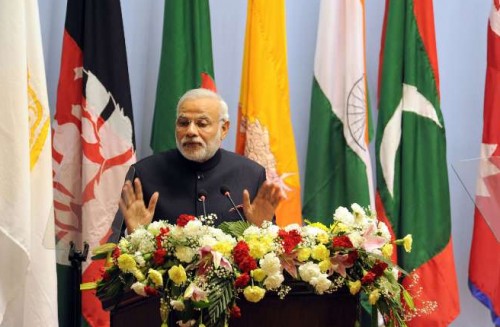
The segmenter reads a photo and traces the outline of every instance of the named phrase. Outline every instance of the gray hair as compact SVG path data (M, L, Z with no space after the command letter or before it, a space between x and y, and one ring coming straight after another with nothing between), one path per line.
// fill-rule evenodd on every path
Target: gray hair
M176 109L177 117L179 114L179 110L182 103L187 100L194 100L204 98L209 98L219 100L220 119L224 121L229 121L228 106L221 96L215 92L208 89L200 88L196 88L198 89L193 89L189 90L185 93L182 96L179 100Z

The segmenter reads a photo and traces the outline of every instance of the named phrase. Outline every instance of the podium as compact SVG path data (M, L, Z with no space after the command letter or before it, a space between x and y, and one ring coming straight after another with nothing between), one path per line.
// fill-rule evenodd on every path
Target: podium
M229 320L229 327L248 327L252 326L267 327L281 326L294 327L354 327L359 311L359 296L353 296L345 289L329 294L319 295L312 293L306 284L298 282L291 285L292 289L282 301L275 293L267 292L263 300L257 303L248 302L242 296L237 302L242 314L241 318ZM127 292L117 303L111 300L102 300L103 308L111 312L111 327L146 326L160 327L161 321L159 312L160 302L159 297L142 297L132 292ZM169 327L177 326L172 312L170 312Z

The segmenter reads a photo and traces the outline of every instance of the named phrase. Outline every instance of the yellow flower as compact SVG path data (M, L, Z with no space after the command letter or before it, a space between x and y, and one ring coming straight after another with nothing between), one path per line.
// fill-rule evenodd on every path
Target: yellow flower
M322 244L326 244L330 242L330 238L328 234L325 232L321 232L317 234L317 240Z
M330 252L326 247L325 245L321 244L320 245L314 246L312 249L312 258L319 261L325 260L330 257Z
M253 240L249 242L248 241L248 245L250 250L250 254L253 258L258 259L262 258L266 253L267 253L266 248L259 240Z
M231 253L233 249L233 247L231 243L226 241L220 241L222 242L218 242L211 248L216 251L217 251L226 256L229 256Z
M264 289L257 286L247 286L244 290L243 294L247 301L256 303L260 301L264 296L266 291Z
M136 263L134 259L131 255L127 254L123 254L118 257L117 262L118 260L118 266L120 270L126 273L128 272L132 272L137 269L136 268Z
M143 281L145 278L145 277L141 270L137 269L134 269L132 272L135 278L139 281Z
M388 243L384 245L381 250L382 251L382 255L386 258L390 258L392 256L393 250L393 245L389 243Z
M169 278L178 286L184 283L187 279L186 273L183 266L182 265L178 265L170 268L168 272Z
M158 271L153 269L149 269L148 274L149 279L156 285L154 286L163 286L163 281L162 274Z
M410 233L403 238L403 245L406 252L411 252L412 248L412 236Z
M319 264L319 266L321 273L324 273L328 271L328 270L332 265L330 261L330 260L327 259L322 261Z
M316 223L312 223L307 226L310 226L315 227L320 229L326 232L330 231L329 230L328 227L323 224L319 222L314 222Z
M344 233L348 231L348 227L345 224L338 222L332 226L332 230L336 235L339 234Z
M308 260L311 254L311 249L309 248L300 248L298 251L297 256L298 254L297 258L299 262L304 262Z
M368 298L369 302L371 305L375 305L378 300L380 296L380 294L379 290L376 289L370 293Z
M355 281L350 281L348 282L349 288L350 293L353 295L357 294L360 291L361 287L361 281L357 280Z
M266 273L261 268L257 268L257 269L252 270L250 274L253 279L258 282L262 282L265 278L266 277Z

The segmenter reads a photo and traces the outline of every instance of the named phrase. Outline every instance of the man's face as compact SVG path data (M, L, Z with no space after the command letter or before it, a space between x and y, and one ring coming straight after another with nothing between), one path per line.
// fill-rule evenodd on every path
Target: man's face
M177 147L183 156L191 161L203 162L211 158L216 152L220 148L221 142L226 136L229 128L229 121L221 122L219 100L210 98L202 98L193 100L187 100L182 103L180 107L176 123L176 141Z

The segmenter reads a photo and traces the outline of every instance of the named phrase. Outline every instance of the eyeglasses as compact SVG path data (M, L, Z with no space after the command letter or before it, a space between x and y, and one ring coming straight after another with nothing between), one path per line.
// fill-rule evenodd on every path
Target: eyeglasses
M178 117L176 121L176 127L180 129L187 129L192 124L190 123L194 123L197 129L200 130L207 130L211 128L213 124L213 123L210 119L204 118L200 118L195 120L191 120L185 117ZM220 121L224 121L224 119L220 119Z

